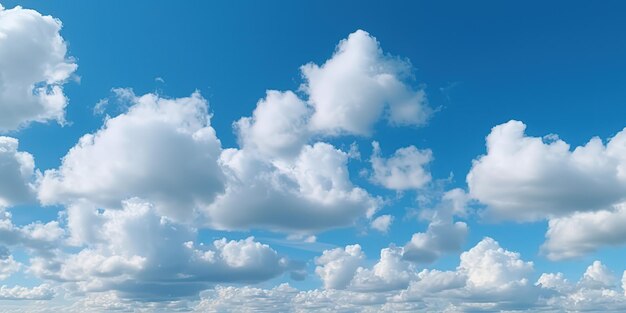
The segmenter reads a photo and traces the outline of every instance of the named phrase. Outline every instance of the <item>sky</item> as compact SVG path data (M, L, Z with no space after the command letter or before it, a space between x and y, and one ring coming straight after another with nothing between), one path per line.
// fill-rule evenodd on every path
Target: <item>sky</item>
M626 90L625 4L619 1L481 2L245 1L0 1L0 312L501 312L626 311Z

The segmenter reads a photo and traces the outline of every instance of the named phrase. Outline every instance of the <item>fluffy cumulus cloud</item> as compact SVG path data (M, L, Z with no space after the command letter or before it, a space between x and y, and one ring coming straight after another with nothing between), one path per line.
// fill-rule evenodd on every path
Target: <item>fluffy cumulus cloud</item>
M29 202L33 200L35 191L33 187L35 176L35 164L33 156L26 152L18 151L19 141L15 138L0 136L0 209L8 207L17 204Z
M384 54L377 40L364 31L358 30L339 43L333 56L321 66L312 63L302 66L302 74L306 81L301 87L309 96L309 101L316 109L311 119L311 128L317 131L332 134L348 133L360 135L369 135L374 125L384 113L391 124L404 125L421 125L426 122L431 113L423 90L412 88L407 82L411 75L411 64L405 60Z
M474 247L468 251L461 254L461 262L459 266L459 271L467 275L467 283L472 287L480 289L506 289L516 285L524 285L528 284L527 276L532 272L533 268L532 262L524 262L520 257L520 253L511 252L501 248L497 242L490 238L485 238Z
M240 145L255 151L262 155L271 158L292 157L298 154L310 135L307 126L310 113L310 107L294 93L290 91L285 92L273 91L268 91L266 97L258 102L252 117L244 117L235 123L239 135Z
M626 221L626 204L621 203L608 210L602 210L594 212L584 212L576 213L570 216L551 219L548 224L548 230L546 234L546 241L542 247L542 251L551 259L556 260L578 257L593 252L602 247L612 245L614 246L626 244L626 230L623 226Z
M503 249L494 239L486 237L470 250L461 254L459 267L454 271L425 270L419 273L418 279L412 282L410 286L393 298L397 302L419 302L426 297L440 300L426 305L442 305L460 311L493 311L523 309L541 305L540 298L542 291L530 282L530 275L533 271L533 263L522 260L520 254Z
M320 257L316 258L315 263L318 265L315 270L316 274L320 277L323 282L324 287L328 289L344 289L349 285L358 267L365 256L359 244L346 246L344 249L338 248L324 251Z
M63 91L63 85L77 68L75 62L67 56L67 49L65 41L60 35L61 21L50 16L43 16L39 12L18 7L11 9L5 9L0 4L0 132L17 129L33 122L45 122L53 119L60 123L64 122L65 108L68 101Z
M260 157L245 146L241 149L228 149L223 152L220 161L228 178L228 183L224 194L218 196L215 202L208 206L205 212L212 227L227 229L261 228L296 233L307 233L335 227L351 225L360 217L369 217L377 210L379 201L362 188L354 186L350 180L347 166L349 155L327 143L318 142L312 145L304 145L296 159L285 161L270 160Z
M626 194L626 160L624 152L626 148L626 131L622 131L608 141L606 145L598 138L591 139L587 144L571 149L568 144L554 136L532 137L525 135L526 125L518 121L511 121L495 127L487 137L487 154L476 159L467 177L470 195L487 205L487 213L498 219L533 220L562 216L577 212L604 209L623 199Z
M487 154L475 160L467 179L471 196L487 206L485 214L491 218L521 221L548 219L549 226L542 252L553 260L578 257L608 245L621 245L626 243L626 235L621 226L626 217L623 201L626 194L626 130L620 131L605 143L599 138L593 138L585 145L572 148L557 136L531 137L525 134L526 125L517 121L511 121L493 128L487 139Z
M404 258L415 262L424 263L429 263L434 261L443 254L452 252L459 251L467 236L469 230L467 224L461 221L455 221L453 217L465 215L468 198L465 192L460 189L454 189L444 193L438 206L433 210L423 210L422 217L428 220L429 224L426 231L413 234L412 239L404 246Z
M373 229L378 231L382 233L386 233L388 232L390 227L393 222L394 218L392 215L382 215L377 217L371 222L370 227Z
M255 241L253 237L241 240L220 239L208 244L194 242L198 234L195 229L160 216L151 204L136 200L125 201L122 209L112 209L99 210L87 204L77 204L68 210L69 244L82 248L76 253L57 252L53 257L36 257L31 259L28 272L40 278L67 284L68 288L83 292L93 292L116 290L121 298L130 299L159 300L197 295L199 291L208 288L210 283L223 282L258 282L277 276L290 269L297 269L290 262L268 246Z
M552 307L565 311L572 312L595 311L612 312L623 312L626 308L626 297L622 288L621 291L617 285L618 280L610 270L599 261L594 261L586 270L578 282L571 282L563 277L562 273L543 273L536 284L542 288L553 292L553 296L547 300L547 304Z
M389 189L397 190L418 189L423 187L431 181L431 175L426 167L433 159L431 149L420 150L413 146L402 148L395 151L394 155L386 159L380 156L380 146L378 142L372 142L373 152L371 159L373 173L371 180L375 183Z
M9 246L23 247L39 255L48 255L59 247L59 243L65 236L65 231L60 225L58 221L52 221L44 223L38 221L22 226L15 225L12 220L12 214L5 210L0 210L0 243Z
M132 104L127 112L106 120L105 125L95 133L84 135L63 159L62 165L58 169L46 170L39 183L39 197L44 204L62 203L67 204L79 200L86 200L104 207L120 206L121 201L133 197L140 197L154 203L161 214L178 219L191 218L197 207L210 203L218 192L223 191L223 178L217 163L221 150L220 143L210 123L207 101L197 92L186 98L168 99L152 94L137 97L132 94L128 97Z
M414 279L416 272L414 266L410 263L403 260L403 248L399 247L392 246L381 249L379 261L370 268L358 267L350 284L350 290L361 291L387 291L403 289L407 287L410 281Z

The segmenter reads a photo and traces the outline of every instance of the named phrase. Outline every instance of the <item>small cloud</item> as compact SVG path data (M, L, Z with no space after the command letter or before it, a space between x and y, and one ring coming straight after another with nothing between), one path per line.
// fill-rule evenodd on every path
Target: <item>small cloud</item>
M394 219L394 217L390 215L383 215L378 217L372 221L370 227L373 229L378 231L382 233L387 233Z
M105 111L109 103L109 101L107 98L103 98L98 101L93 108L93 114L96 115L102 115Z

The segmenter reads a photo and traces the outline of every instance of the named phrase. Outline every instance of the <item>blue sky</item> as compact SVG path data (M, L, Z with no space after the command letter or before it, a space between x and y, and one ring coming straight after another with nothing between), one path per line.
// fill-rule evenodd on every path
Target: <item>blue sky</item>
M281 304L279 311L307 311L307 297L323 297L328 311L484 311L517 310L575 311L604 306L605 311L626 309L624 266L626 208L626 130L626 42L623 38L625 4L614 0L599 4L577 1L506 3L497 1L384 3L342 2L153 2L3 1L0 13L0 137L0 210L5 216L0 248L0 308L38 310L47 300L55 310L96 311L117 308L156 311L183 309L202 311L237 311L232 303L243 303L253 310L264 310L250 289Z

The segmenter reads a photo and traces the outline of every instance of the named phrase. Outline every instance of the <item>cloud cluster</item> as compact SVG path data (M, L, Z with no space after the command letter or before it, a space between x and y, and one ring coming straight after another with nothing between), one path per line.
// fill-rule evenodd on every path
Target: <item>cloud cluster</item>
M114 117L107 116L101 128L84 136L67 152L58 168L38 172L31 154L19 151L17 139L0 136L0 205L3 209L0 229L3 244L29 251L31 259L22 266L10 256L2 259L2 278L22 268L33 277L62 286L66 294L98 294L124 301L173 301L195 295L216 283L252 283L268 280L289 271L301 273L300 263L287 260L270 247L255 241L253 237L238 241L221 239L210 244L196 243L197 227L231 230L267 229L302 236L327 229L352 225L360 218L371 219L382 201L351 182L348 162L354 155L323 141L327 136L371 134L374 123L384 117L393 125L423 125L431 114L424 91L412 87L411 67L408 61L384 54L375 38L360 30L340 42L333 56L321 66L307 64L301 68L304 81L299 91L268 91L250 117L244 117L233 124L240 147L224 149L212 126L208 103L197 91L188 97L168 98L155 94L135 95L131 89L114 89L116 97L127 104L127 110ZM16 57L15 51L48 52L27 65L13 60L10 66L1 66L0 110L13 113L1 114L0 129L14 129L35 121L55 120L62 122L67 101L61 87L77 66L66 58L66 46L59 34L60 21L18 8L0 11L0 39L7 43L4 53ZM408 284L405 273L393 269L393 264L402 263L402 247L381 251L381 262L371 270L359 267L358 245L343 252L328 252L317 260L319 273L326 273L328 288L345 288L357 271L356 289L371 289L378 283L393 289ZM409 147L383 163L392 175L399 174L412 185L428 183L430 176L422 167L431 160L430 150L420 151ZM23 226L14 225L6 208L36 199L44 205L60 205L66 208L56 221L38 222ZM12 294L34 292L42 295L22 298L45 298L51 295L45 287L30 290L17 286L9 290ZM25 32L39 27L38 48L20 38L19 31ZM374 228L386 232L393 217L381 216L373 222ZM416 158L424 161L415 167L410 164ZM364 114L364 119L354 119L354 113ZM8 82L7 74L20 78ZM44 72L30 72L29 65ZM20 68L22 76L17 77L14 68Z
M236 241L223 238L206 245L195 241L197 236L195 229L160 216L151 204L136 199L123 202L123 209L111 209L99 210L86 204L76 204L68 209L69 244L82 248L76 253L57 252L54 257L35 257L30 260L28 272L42 279L68 283L81 292L116 290L125 298L136 299L153 299L176 298L196 295L201 290L208 288L210 283L223 282L256 282L275 277L292 268L292 264L268 246L255 241L253 237Z
M467 176L468 192L456 188L443 193L432 208L422 208L419 217L429 223L425 231L415 233L405 246L387 245L371 263L359 244L325 250L311 261L323 287L300 291L284 283L270 289L241 285L265 282L289 273L294 280L307 276L303 261L289 259L253 237L202 241L198 229L281 232L310 243L318 232L366 221L371 229L387 234L395 216L376 215L384 201L352 181L350 161L360 155L356 143L346 152L336 142L349 136L369 137L383 119L390 126L423 126L433 113L423 89L415 87L410 61L384 53L375 37L359 29L338 44L332 56L320 65L309 63L300 68L303 82L297 91L268 90L251 114L233 123L238 147L223 147L212 125L208 101L197 91L186 97L171 98L152 93L137 96L131 89L117 88L114 93L128 108L114 118L107 115L101 128L85 135L65 154L58 168L39 171L31 154L19 150L18 138L0 137L0 281L19 273L36 281L28 287L0 285L0 300L25 300L29 305L15 309L39 311L215 311L380 312L414 311L589 310L622 311L626 310L626 271L621 280L598 260L592 264L575 284L568 281L562 273L545 273L533 284L534 265L488 236L460 255L458 267L448 270L421 268L447 254L462 250L470 228L459 219L468 215L468 204L475 199L486 206L482 216L497 220L531 221L549 220L543 251L550 260L577 257L607 245L626 245L626 234L621 227L626 220L626 128L605 142L597 137L574 149L555 135L534 138L525 134L526 124L513 121L494 127L486 139L487 153L475 159ZM62 87L77 69L59 32L61 21L20 7L8 10L0 6L0 132L17 130L34 122L63 121L68 101ZM433 159L432 151L407 145L384 157L378 142L374 141L369 182L393 191L422 190L432 186L429 166ZM56 220L15 225L10 210L13 206L38 202L63 207ZM68 307L41 304L59 295L74 302ZM94 110L101 113L108 100L103 99Z
M467 177L470 195L486 205L485 215L491 218L519 221L549 219L549 228L546 234L546 242L542 247L543 252L552 260L576 257L594 251L604 245L618 245L626 243L626 235L620 225L625 218L623 202L626 196L626 129L619 132L605 143L600 138L594 137L587 144L573 148L555 135L541 137L530 137L525 134L526 125L518 121L511 121L493 128L487 139L487 154L476 159Z
M18 7L11 9L5 9L0 4L0 132L14 130L27 125L32 122L45 122L51 120L55 120L60 123L64 123L65 108L68 101L63 91L63 85L78 67L67 55L67 46L60 34L61 22L50 16L43 16L39 12Z
M58 169L46 170L39 182L38 197L45 204L69 204L77 200L86 200L103 207L119 207L121 201L134 197L140 197L153 203L161 214L175 219L190 219L198 207L209 203L224 189L222 172L216 163L222 148L211 125L207 102L197 92L186 98L166 99L151 93L138 97L131 93L128 99L132 104L127 112L106 120L102 128L93 134L84 135L63 159L62 165Z
M307 64L301 68L305 82L300 88L309 98L302 99L294 92L268 91L265 98L260 100L251 117L244 117L234 124L239 140L240 148L225 149L219 160L228 178L226 192L206 209L210 226L225 229L261 228L296 233L308 233L352 224L360 217L371 217L379 206L379 200L363 189L353 185L349 178L348 163L350 155L319 139L331 135L370 135L373 124L385 114L382 108L389 107L389 121L396 125L421 125L427 120L431 111L422 90L414 90L407 82L411 63L384 54L375 38L363 31L357 31L339 43L334 55L321 66ZM430 151L414 151L410 149L400 155L398 161L390 160L390 167L405 166L417 157L426 163L431 160ZM416 169L411 165L400 174L411 180L410 184L425 183L431 178L426 171L415 174L406 172Z
M402 259L401 248L391 246L381 250L380 259L371 267L364 266L365 256L358 245L325 251L320 258L323 269L318 274L333 285L323 289L299 290L285 283L269 289L249 286L220 286L201 292L199 301L136 301L108 291L89 294L70 306L55 307L23 306L21 310L42 312L65 311L70 312L120 310L129 309L159 312L183 311L204 312L229 312L234 310L246 312L338 312L394 312L409 311L432 312L557 311L589 311L620 312L626 309L626 295L623 287L626 275L622 276L622 287L618 278L604 265L598 261L592 263L577 282L572 283L561 273L542 273L534 283L534 263L523 260L520 254L504 249L495 240L486 237L461 255L459 264L455 270L418 269L411 263ZM345 283L351 274L349 282Z
M300 291L284 284L271 289L222 287L204 294L195 308L197 312L227 310L237 304L239 310L269 311L273 309L277 310L307 312L331 312L335 311L350 312L396 312L401 311L450 312L539 311L556 311L565 310L572 311L601 310L609 312L617 312L626 309L626 296L617 284L617 280L609 270L598 261L590 265L579 281L573 285L559 273L543 273L534 284L531 279L534 270L532 262L524 261L519 254L502 248L494 239L486 238L461 255L459 267L453 271L442 271L431 269L417 270L401 260L398 248L390 247L382 250L380 260L370 269L361 267L352 271L355 277L345 289L333 289ZM330 250L324 253L325 257L332 255L335 260L345 259L349 254L359 255L363 253L354 246L348 246L344 249ZM363 282L370 282L368 286L381 288L355 288ZM396 283L392 285L385 284L385 277ZM336 271L334 275L345 276L344 271ZM328 275L330 271L323 271L322 275Z
M46 284L41 285L30 288L18 286L9 287L5 285L0 286L0 300L48 300L52 298L55 294L51 286Z

